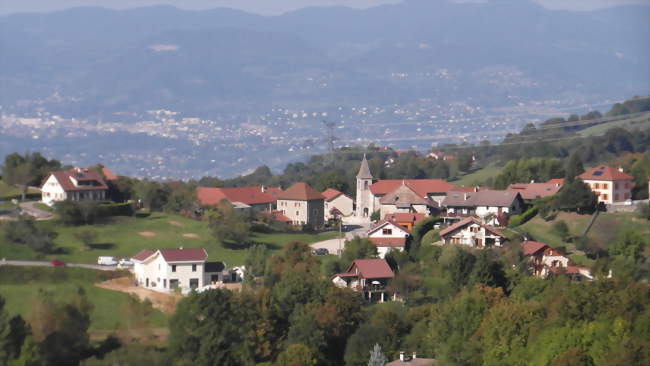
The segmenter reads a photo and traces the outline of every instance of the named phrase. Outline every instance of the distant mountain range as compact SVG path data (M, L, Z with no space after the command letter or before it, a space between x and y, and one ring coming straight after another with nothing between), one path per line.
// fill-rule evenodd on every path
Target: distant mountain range
M453 3L442 0L414 0L362 10L341 7L309 8L270 18L229 9L190 11L164 6L118 11L99 8L78 8L46 14L17 14L0 17L0 102L4 111L23 112L41 108L67 116L84 117L164 108L207 118L217 113L263 111L274 106L317 107L396 104L425 99L440 103L469 98L491 105L510 102L514 96L523 100L583 94L630 95L650 91L650 51L648 47L650 6L628 6L588 12L552 11L526 0L502 0L485 3Z

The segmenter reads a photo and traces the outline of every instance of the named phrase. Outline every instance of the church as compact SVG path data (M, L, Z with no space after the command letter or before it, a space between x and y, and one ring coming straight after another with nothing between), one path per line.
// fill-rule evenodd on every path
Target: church
M379 211L380 217L384 217L388 214L401 213L420 213L428 216L437 214L440 210L441 203L454 186L441 179L425 179L381 180L373 182L373 178L365 154L356 178L356 218L368 222L373 212Z

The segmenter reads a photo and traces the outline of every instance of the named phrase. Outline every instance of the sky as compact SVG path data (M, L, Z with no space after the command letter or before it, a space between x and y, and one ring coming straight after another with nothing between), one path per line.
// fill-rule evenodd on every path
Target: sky
M46 12L81 6L99 6L120 9L147 6L159 4L167 4L186 9L206 9L218 7L228 7L265 15L275 15L305 7L312 6L337 5L359 8L365 8L383 4L399 2L401 0L0 0L0 14L8 14L27 11L32 12ZM650 0L534 0L547 8L558 9L581 10L588 10L624 4L641 4L650 5ZM484 0L455 0L459 1L468 1L479 2Z

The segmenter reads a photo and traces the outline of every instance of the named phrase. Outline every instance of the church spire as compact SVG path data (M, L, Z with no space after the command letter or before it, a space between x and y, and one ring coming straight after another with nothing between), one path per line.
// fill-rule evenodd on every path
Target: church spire
M359 171L357 175L357 179L372 179L373 177L370 171L368 163L366 157L366 155L364 154Z

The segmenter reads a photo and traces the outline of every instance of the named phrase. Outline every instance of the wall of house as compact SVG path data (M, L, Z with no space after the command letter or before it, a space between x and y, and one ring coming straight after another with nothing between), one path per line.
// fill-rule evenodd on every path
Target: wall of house
M486 247L486 239L494 239L495 241L494 246L501 246L501 237L494 235L483 227L477 224L472 224L446 235L443 239L446 244L455 244L466 245L472 247L476 247L475 239L480 239L482 247ZM476 230L475 232L471 230Z
M352 199L345 195L340 195L333 200L328 202L326 200L324 203L324 210L325 220L331 218L330 212L332 208L336 208L345 216L350 216L353 212L354 206L353 208L354 203Z
M58 201L62 201L66 199L66 194L65 192L54 175L50 175L50 176L42 186L42 202L48 205L52 205L53 203Z
M373 238L406 238L409 234L396 226L389 223L384 226L370 233L369 233L368 237ZM391 233L384 233L384 229L389 229Z
M631 180L623 181L607 181L585 180L584 182L589 185L591 189L598 197L598 201L606 204L610 204L616 202L622 202L631 199L631 190L633 185Z
M308 213L307 201L291 200L278 200L278 210L282 211L284 215L291 219L294 225L303 225L307 223L308 219Z
M160 254L154 258L144 263L135 263L134 270L139 285L156 291L167 292L171 291L170 284L170 280L179 280L179 288L190 288L190 279L197 279L199 288L205 285L204 267L204 262L172 263L167 263ZM176 265L176 271L172 273L172 265ZM192 265L196 265L196 270L192 272ZM149 284L147 287L147 278Z
M400 251L400 252L404 251L404 248L402 247L385 247L377 246L377 251L379 259L380 258L385 259L386 255L391 251Z

